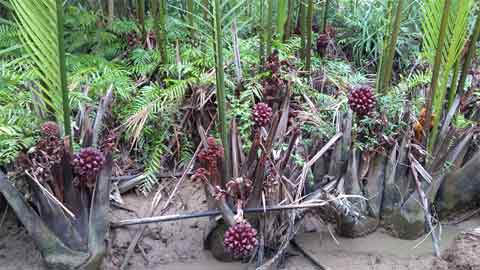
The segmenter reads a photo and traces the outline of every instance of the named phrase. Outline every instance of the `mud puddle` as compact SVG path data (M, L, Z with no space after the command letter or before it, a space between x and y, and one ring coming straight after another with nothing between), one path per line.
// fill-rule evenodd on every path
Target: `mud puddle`
M364 270L370 269L381 270L423 270L430 269L433 258L433 252L431 237L425 237L415 240L403 240L392 237L382 230L378 231L365 237L352 239L335 236L338 244L328 231L298 235L297 240L302 246L317 257L321 263L332 269L339 270L347 269ZM443 225L441 228L441 238L440 245L441 251L445 251L460 232L480 226L480 216L457 225Z
M422 240L412 241L395 239L384 232L378 231L363 238L349 239L335 236L338 244L327 230L313 233L301 233L296 238L297 242L324 265L333 270L430 270L433 260L431 239L428 238L416 248L413 248ZM203 250L203 231L208 219L198 219L149 225L142 239L139 243L142 249L137 249L129 260L129 270L181 270L185 269L202 270L245 270L247 265L239 263L222 263L215 260L208 251ZM0 228L0 270L46 270L42 263L41 256L24 230L11 219ZM109 242L110 251L106 260L105 270L117 270L123 261L129 244L137 228L131 227L111 231ZM181 188L178 197L171 208L165 214L206 210L206 205L201 188L187 184ZM112 208L111 219L116 221L128 218L134 218L141 215L151 202L143 197L132 194L124 197L125 205L137 213ZM480 217L478 217L456 226L443 226L441 246L445 249L459 232L473 228L480 227ZM317 269L304 257L300 255L288 257L283 269L290 270L312 270ZM168 198L168 193L163 197Z

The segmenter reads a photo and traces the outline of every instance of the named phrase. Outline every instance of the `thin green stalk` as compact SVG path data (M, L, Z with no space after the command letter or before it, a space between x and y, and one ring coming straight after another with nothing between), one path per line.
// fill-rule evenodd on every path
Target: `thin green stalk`
M396 11L395 19L394 19L392 32L388 48L388 53L386 61L383 66L385 70L383 75L383 79L382 92L386 91L390 87L391 83L393 67L396 48L398 37L400 30L400 26L402 17L404 0L399 0Z
M145 18L145 0L137 0L137 15L141 29L142 37L143 42L146 38Z
M214 20L215 32L214 41L216 64L216 95L219 120L219 129L224 150L224 166L225 180L229 179L231 174L230 149L228 130L228 125L226 117L226 105L227 103L225 93L224 73L223 46L223 40L221 16L221 0L214 0Z
M276 15L277 21L277 30L279 37L279 39L283 41L285 36L285 31L286 25L288 18L288 0L278 0L277 3L277 17Z
M264 7L265 5L264 0L260 0L259 9L259 27L258 31L259 41L259 52L260 64L262 65L264 64L265 56L265 32L264 25L265 27L263 12L264 14Z
M69 105L69 93L67 85L66 63L65 56L64 33L64 16L63 5L61 0L56 0L57 17L58 41L59 68L60 72L61 88L62 95L63 117L64 133L66 137L71 137L70 106ZM70 139L70 147L71 145L71 138Z
M457 91L459 94L464 93L465 84L468 73L474 56L476 51L476 45L479 40L480 36L480 9L478 10L477 11L477 16L476 21L473 32L470 38L470 42L467 54L464 63L462 67L462 72L459 81Z
M326 28L328 19L328 12L329 4L329 0L325 0L324 2L322 18L323 19L322 28L322 33L324 33L326 32Z
M158 2L162 0L152 0L152 7L153 23L153 29L155 33L156 38L159 39L160 33L159 19L159 15L160 11L159 10L159 6L162 5ZM158 50L160 47L160 43L157 39L156 46Z
M302 60L305 60L306 35L307 29L306 25L307 9L304 0L300 0L300 6L299 17L298 19L300 23L301 35L301 45L300 56Z
M107 21L107 26L110 28L112 25L114 18L114 0L108 0L107 3L108 14Z
M388 45L390 42L390 36L387 34L390 30L392 25L393 7L393 0L388 0L387 5L387 12L386 20L385 33L383 41L383 45L381 55L379 58L379 62L377 72L376 88L378 92L381 92L384 84L385 76L384 77L385 71L385 63L387 62L388 54Z
M272 51L272 47L273 27L273 8L274 0L268 0L267 3L268 3L267 10L267 14L265 30L266 36L266 52L267 56L271 55Z
M132 12L131 1L129 0L123 0L125 11L124 9L124 14L126 18L130 18L132 17L131 10Z
M155 20L154 25L154 29L157 39L157 47L161 55L161 60L162 64L167 64L168 60L167 54L166 23L166 0L153 0L152 5L154 12Z
M432 80L430 90L427 94L426 103L427 114L426 115L425 123L430 123L431 121L433 110L432 104L433 102L433 98L437 90L440 72L441 71L442 53L444 49L446 35L451 4L451 0L445 0L442 18L439 33L438 45L437 45L432 74ZM429 136L430 132L430 127L428 124L424 124L424 130L426 135L428 148L427 148L429 153L431 153L433 146L435 142L436 131L438 130L438 124L434 124L433 130L431 136Z
M312 71L311 70L311 57L312 51L311 53L312 43L312 24L313 18L314 2L313 0L309 0L308 10L307 15L307 23L306 21L307 29L307 38L305 50L305 70L308 72Z
M458 85L458 81L460 65L460 60L457 60L454 66L454 73L452 77L451 84L449 92L448 103L447 110L449 110L455 99L457 87Z
M190 38L194 38L195 32L194 19L193 15L194 9L194 5L193 0L187 0L186 2L187 18L187 22L190 27L189 29L190 31Z
M294 14L295 0L288 0L288 9L287 20L285 24L285 33L283 39L284 42L288 41L290 38L292 34L294 17Z

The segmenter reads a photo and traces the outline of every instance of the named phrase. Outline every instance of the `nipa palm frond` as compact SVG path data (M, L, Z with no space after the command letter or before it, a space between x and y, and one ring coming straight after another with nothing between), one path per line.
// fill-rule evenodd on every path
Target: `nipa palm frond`
M437 115L434 121L433 129L430 137L429 148L433 145L435 141L444 105L447 86L450 74L455 64L460 58L466 42L466 38L468 30L469 17L473 2L472 0L426 0L423 9L423 16L422 27L424 39L424 53L428 60L435 65L439 64L439 67L434 66L434 70L439 70L438 87L432 87L433 94L432 101L433 114ZM440 53L440 63L433 63L437 49ZM444 15L449 19L446 25L446 30L441 28ZM439 48L440 44L441 33L445 33L443 47ZM451 4L450 9L446 10L446 3ZM433 82L438 78L432 78ZM443 13L448 11L448 15Z
M63 8L61 0L10 0L11 4L14 9L21 39L24 46L31 58L32 67L38 78L37 85L37 93L48 107L55 115L58 121L64 122L65 134L70 135L70 127L67 86L66 85L65 56L63 40Z
M442 56L442 63L448 63L451 67L458 58L462 50L465 43L465 39L468 29L468 20L473 1L471 0L452 0L452 6L449 12L448 29ZM432 63L435 55L435 51L438 45L438 40L445 1L446 0L426 0L422 9L423 13L422 27L423 37L424 53L427 59Z

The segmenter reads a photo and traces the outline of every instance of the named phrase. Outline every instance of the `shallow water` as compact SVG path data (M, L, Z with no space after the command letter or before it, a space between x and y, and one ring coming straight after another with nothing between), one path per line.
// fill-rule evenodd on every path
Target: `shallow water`
M312 254L326 267L337 270L403 270L429 270L433 255L432 241L430 237L413 240L404 240L395 238L380 230L376 232L361 238L352 239L335 236L337 243L328 231L300 234L296 238L297 242L304 248ZM177 263L164 265L160 269L169 270L191 269L200 270L245 270L246 266L239 263L222 263L207 255L201 260L192 264L185 264ZM441 230L440 250L445 250L459 232L480 226L480 216L455 226L442 225ZM298 269L317 269L302 257L291 257L285 268L289 270Z

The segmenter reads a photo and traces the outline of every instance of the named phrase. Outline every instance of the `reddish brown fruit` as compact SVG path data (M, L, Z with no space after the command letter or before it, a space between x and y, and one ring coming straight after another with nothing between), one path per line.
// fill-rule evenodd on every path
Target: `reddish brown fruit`
M325 54L328 46L330 42L330 38L328 34L322 33L323 34L319 34L316 45L317 49L317 53L321 55L323 57Z
M49 136L59 137L60 133L59 127L58 126L55 122L51 121L46 121L48 122L43 123L40 130L41 131L41 135L44 136L48 137Z
M362 116L368 115L374 111L376 102L376 99L372 88L368 86L361 86L357 87L351 91L348 97L348 102L350 107L357 115Z
M35 152L42 152L42 156L44 154L48 156L49 163L53 165L54 164L60 164L63 158L64 154L64 144L62 140L60 138L51 136L49 137L40 139L35 148Z
M276 74L280 71L281 65L278 54L278 51L274 51L266 60L265 65L265 69L270 71L272 74L272 75Z
M78 154L76 154L72 162L75 174L79 176L79 180L86 181L88 185L92 184L103 167L104 161L104 156L101 152L96 149L92 148L86 148L81 150Z
M279 92L280 91L285 88L285 84L283 80L278 76L275 75L270 78L263 80L262 82L264 97L268 99L268 98L272 98L277 96Z
M218 158L223 158L224 152L224 150L222 146L217 144L215 138L211 137L210 136L207 140L207 147L205 148L201 151L200 152L198 156L199 160L206 162L209 168L209 170L216 166Z
M227 251L237 258L242 257L247 257L251 255L255 249L258 243L256 236L257 236L257 232L248 222L244 221L232 226L225 232L224 239L224 246Z
M265 103L261 102L256 104L252 110L252 119L257 127L266 127L271 120L272 116L272 109Z
M141 44L141 37L135 32L131 32L127 34L127 43L129 48L131 49L135 48Z

